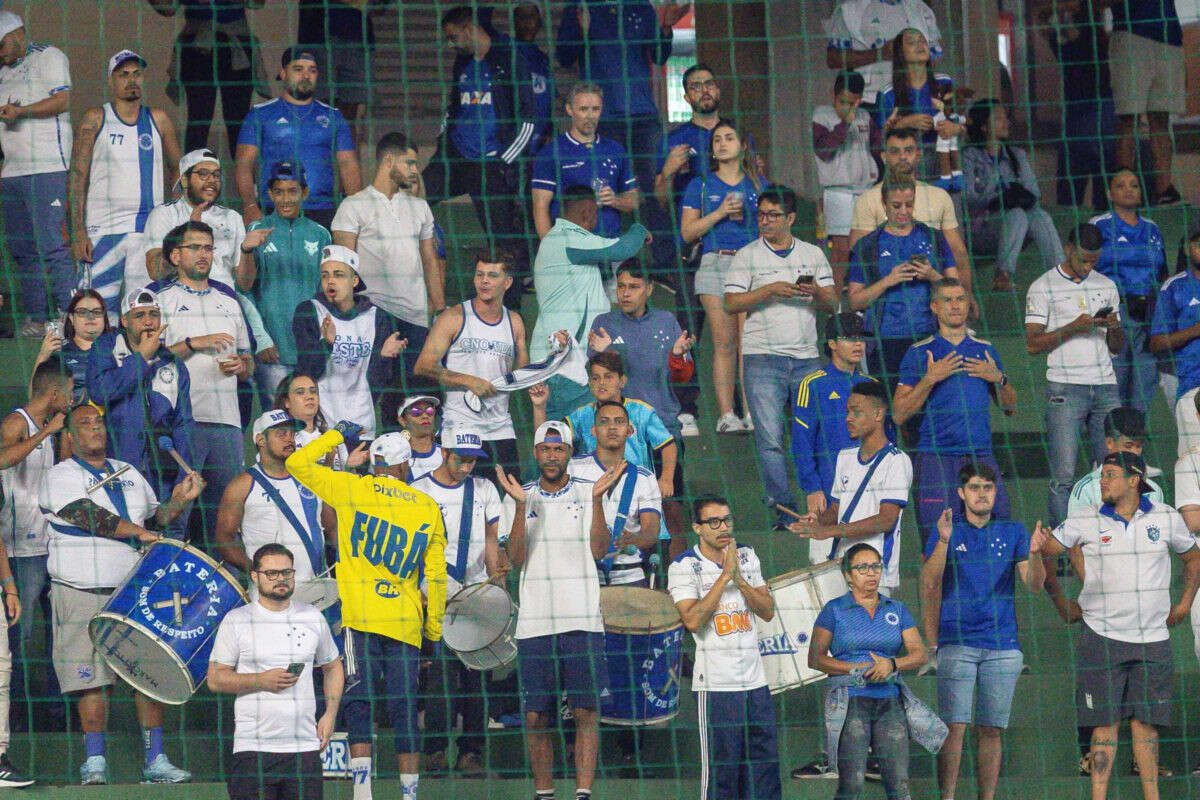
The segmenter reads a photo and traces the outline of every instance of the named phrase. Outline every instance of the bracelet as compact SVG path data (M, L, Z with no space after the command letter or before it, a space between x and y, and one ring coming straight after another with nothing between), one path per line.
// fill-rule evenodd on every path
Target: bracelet
M892 668L893 673L898 672L898 669L895 657L891 657L890 660Z
M184 342L189 351L194 352L195 354L196 350L191 342L190 337L185 337Z

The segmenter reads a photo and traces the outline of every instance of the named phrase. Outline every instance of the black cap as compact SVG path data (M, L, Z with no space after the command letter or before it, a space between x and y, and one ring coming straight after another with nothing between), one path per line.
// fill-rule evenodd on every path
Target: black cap
M1116 452L1105 455L1101 465L1113 465L1121 467L1127 475L1139 477L1139 493L1144 494L1150 492L1151 488L1146 480L1146 465L1141 456L1127 452Z
M828 317L825 324L825 337L827 341L842 338L866 338L868 333L861 315L855 312L842 312Z
M283 53L281 59L281 68L285 68L293 61L300 59L305 59L310 60L319 67L321 63L316 48L299 45L288 47Z
M1119 436L1125 438L1144 441L1148 437L1144 414L1134 407L1120 406L1109 411L1104 420L1104 429L1106 437L1115 439Z

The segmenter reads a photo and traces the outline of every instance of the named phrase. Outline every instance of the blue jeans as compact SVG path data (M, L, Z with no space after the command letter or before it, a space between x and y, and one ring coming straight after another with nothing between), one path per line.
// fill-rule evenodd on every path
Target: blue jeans
M879 760L886 797L890 800L911 800L908 779L908 753L909 730L903 706L898 697L884 699L854 696L849 698L846 716L838 746L838 784L835 800L858 800L862 798L868 747Z
M802 359L776 355L747 354L743 356L744 372L744 386L751 417L755 427L754 434L760 472L766 493L765 503L772 508L776 503L792 505L793 498L789 483L788 464L789 460L785 440L793 402L798 392L799 385L805 375L819 367L822 361L818 358Z
M52 293L59 310L65 310L75 290L77 278L66 235L67 187L67 171L61 171L0 179L7 245L15 263L21 290L21 310L32 319L45 320L49 315L48 293Z
M1149 322L1141 322L1130 318L1126 305L1122 303L1121 313L1125 339L1125 347L1113 360L1121 405L1131 406L1146 414L1156 392L1158 380L1157 361L1155 355L1148 351Z
M1081 426L1085 427L1089 444L1091 463L1098 463L1105 454L1104 420L1108 412L1121 404L1116 384L1087 385L1047 382L1046 393L1045 428L1050 474L1048 513L1051 526L1056 526L1067 517L1069 498L1075 479L1075 472L1080 443L1079 434Z
M10 563L22 609L21 617L18 626L9 629L9 641L13 664L12 679L10 692L27 700L31 697L57 697L60 693L54 670L44 668L48 663L52 646L51 617L47 563L47 555L32 556L10 557ZM35 610L39 605L42 611L42 625L45 633L46 649L45 654L35 663L29 650L34 628ZM34 676L39 672L45 675L44 679L38 681Z
M948 724L970 724L1003 729L1008 727L1014 690L1023 665L1023 653L1018 649L995 650L958 645L945 645L938 648L937 678L939 710L941 718Z
M1048 269L1063 262L1065 256L1059 235L1051 217L1043 208L1037 206L1031 209L1012 208L994 213L976 214L972 220L972 244L976 251L996 254L996 268L1010 276L1015 274L1018 259L1026 241L1032 239L1036 245L1042 258L1044 268Z
M223 424L196 422L192 432L192 468L201 473L206 485L199 498L200 509L193 509L191 527L193 544L203 547L212 543L218 507L226 486L244 470L243 433L238 427Z

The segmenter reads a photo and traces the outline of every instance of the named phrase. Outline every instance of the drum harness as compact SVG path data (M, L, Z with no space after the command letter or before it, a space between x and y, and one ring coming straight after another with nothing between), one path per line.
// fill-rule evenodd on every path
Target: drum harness
M853 497L840 516L839 523L848 523L850 518L857 506L873 474L886 455L892 450L890 443L882 447L878 453L873 457L872 462L864 476ZM839 546L841 537L834 537L831 541L831 548L828 558L833 560Z
M627 463L623 479L624 481L612 530L612 536L610 546L610 552L597 562L597 568L603 573L605 585L611 585L611 574L614 568L613 555L617 552L612 548L620 538L624 531L628 517L637 477L637 467L631 463ZM641 568L641 565L615 568L621 570L626 569Z
M448 564L448 575L461 585L465 583L465 575L474 514L474 477L469 475L463 483L463 494L458 535L458 545L455 564L451 568Z
M272 481L255 466L247 469L253 480L261 487L270 499L279 509L282 515L295 530L304 544L312 567L313 573L318 575L324 572L325 564L323 540L318 536L314 537L309 530L302 524L288 504L283 499L278 489L273 485Z

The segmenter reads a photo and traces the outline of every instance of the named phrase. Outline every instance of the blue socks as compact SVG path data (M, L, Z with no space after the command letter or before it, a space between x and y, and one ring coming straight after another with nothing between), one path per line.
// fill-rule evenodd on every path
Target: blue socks
M85 757L90 758L96 756L106 756L106 737L105 733L85 733Z
M147 729L143 729L143 741L145 756L145 763L148 767L156 757L164 752L163 745L163 734L161 726Z

